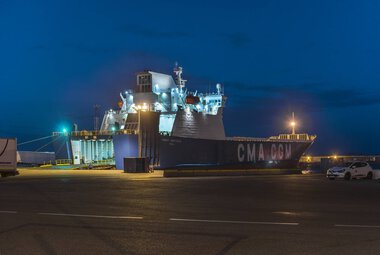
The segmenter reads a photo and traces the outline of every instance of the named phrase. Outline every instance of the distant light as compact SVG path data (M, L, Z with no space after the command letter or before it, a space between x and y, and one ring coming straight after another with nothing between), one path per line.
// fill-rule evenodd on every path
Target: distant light
M63 133L67 133L67 129L65 127L63 130Z
M290 124L293 128L296 124L293 120Z
M333 155L333 159L337 159L339 157L337 155Z
M113 127L110 129L114 132L116 129L117 128Z

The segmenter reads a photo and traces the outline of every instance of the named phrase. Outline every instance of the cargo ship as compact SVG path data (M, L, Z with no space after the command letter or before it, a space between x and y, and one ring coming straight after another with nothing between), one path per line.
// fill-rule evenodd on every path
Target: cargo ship
M137 74L135 88L120 92L120 101L117 109L111 109L105 112L99 129L95 123L94 131L78 131L75 125L72 131L57 132L53 135L65 137L65 145L56 145L61 154L57 151L56 158L69 158L73 164L83 164L91 162L113 161L117 169L123 169L123 159L133 157L146 158L151 166L158 169L296 169L299 161L304 152L312 145L317 136L304 133L298 135L294 130L294 124L292 133L273 136L266 138L242 137L226 137L223 121L223 112L227 99L222 85L217 83L213 92L203 93L187 90L186 81L183 77L183 68L176 65L174 69L174 76L147 70ZM66 156L61 156L63 151Z

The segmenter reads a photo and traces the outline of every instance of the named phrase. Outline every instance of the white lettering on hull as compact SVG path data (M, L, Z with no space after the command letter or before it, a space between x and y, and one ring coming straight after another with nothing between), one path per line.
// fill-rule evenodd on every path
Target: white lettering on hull
M277 156L277 149L276 144L272 144L271 149L271 156L272 160L276 160Z
M264 161L265 159L270 160L286 160L291 159L292 151L291 144L279 144L273 143L269 145L265 151L262 143L258 144L258 153L256 153L257 143L247 143L246 144L239 143L237 149L238 162L249 162Z
M265 160L264 151L262 143L260 143L259 148L259 154L258 159L259 161L263 161Z
M285 157L286 159L290 159L291 157L291 144L287 144L286 146L285 144Z
M243 144L239 144L238 147L238 158L239 162L243 162L245 159L244 149L244 145Z
M247 152L248 154L247 161L252 162L256 162L256 155L255 150L256 152L255 148L256 148L255 144L252 144L252 148L249 143L248 145L247 143Z
M278 149L278 158L279 160L283 160L284 156L284 151L283 144L279 144Z

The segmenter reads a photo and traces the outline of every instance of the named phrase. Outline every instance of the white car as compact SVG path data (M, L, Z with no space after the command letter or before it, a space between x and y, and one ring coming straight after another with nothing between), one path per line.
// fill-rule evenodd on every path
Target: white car
M357 179L359 178L363 178L372 179L373 177L373 170L371 166L366 162L357 161L355 162L347 162L343 164L345 165L340 166L336 166L329 169L327 171L326 177L330 179L343 178L347 180L349 180L353 178Z

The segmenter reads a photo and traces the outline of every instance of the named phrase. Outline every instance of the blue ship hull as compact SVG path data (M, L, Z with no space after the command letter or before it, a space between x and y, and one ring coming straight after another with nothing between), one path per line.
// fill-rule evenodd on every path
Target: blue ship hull
M254 140L250 141L222 140L215 140L175 137L161 137L160 146L159 168L162 169L296 169L300 158L313 142L311 141L286 141Z

